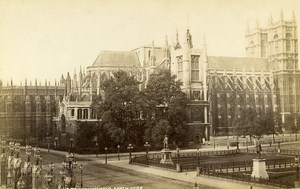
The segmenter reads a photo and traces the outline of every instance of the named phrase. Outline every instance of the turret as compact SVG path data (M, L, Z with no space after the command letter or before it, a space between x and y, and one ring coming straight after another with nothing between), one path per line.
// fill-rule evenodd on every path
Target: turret
M292 17L292 21L295 22L296 22L296 18L295 13L293 10Z
M271 13L268 23L270 24L268 25L272 25L273 23L273 18Z
M182 59L183 63L183 79L182 77L184 91L185 91L189 99L190 95L190 83L191 79L190 70L190 57L191 59L190 51L192 44L191 40L191 36L189 32L189 30L187 30L186 36L186 40L185 40L183 45L182 48L183 54Z
M78 85L79 89L79 100L81 97L82 89L83 79L82 70L80 65L79 78L79 87Z
M174 46L174 50L181 49L181 46L179 42L179 38L178 29L176 32L176 41Z
M208 100L207 97L207 66L208 68L207 64L207 60L208 60L207 56L207 52L206 39L204 34L203 44L202 53L202 70L199 71L202 71L202 75L203 87L204 99L205 101Z
M60 86L63 86L65 84L65 80L63 74L62 75L60 81Z
M66 84L66 95L68 96L71 92L71 78L69 74L69 71L67 74L66 81L65 86Z
M284 17L282 9L281 8L280 17L280 21L284 21Z
M170 51L168 41L167 35L166 34L165 43L164 52L164 56L165 58L169 58L170 60Z
M77 89L77 78L76 69L74 69L74 73L73 80L72 89L74 89L72 90Z

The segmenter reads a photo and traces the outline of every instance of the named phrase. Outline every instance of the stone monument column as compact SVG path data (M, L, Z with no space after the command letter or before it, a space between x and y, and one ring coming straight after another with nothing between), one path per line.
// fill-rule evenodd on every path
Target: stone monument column
M261 150L262 152L261 142L262 141L258 140L256 146L257 151L258 155L258 158L253 159L253 170L251 175L252 179L260 178L265 179L269 179L269 176L266 170L266 166L265 162L266 160L261 158Z
M173 163L171 157L171 152L169 148L168 150L168 138L166 134L165 137L163 141L164 148L162 149L161 154L161 159L160 163L163 164L169 164L173 165Z

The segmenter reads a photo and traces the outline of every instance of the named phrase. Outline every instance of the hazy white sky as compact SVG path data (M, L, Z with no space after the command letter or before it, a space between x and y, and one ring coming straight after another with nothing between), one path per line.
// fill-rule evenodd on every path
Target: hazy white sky
M156 45L163 45L167 34L170 42L174 41L177 27L179 32L179 38L183 39L188 26L193 37L194 47L201 48L204 34L205 32L208 49L208 55L229 56L245 56L245 33L247 21L254 27L257 18L261 26L266 25L271 13L274 20L278 20L281 8L284 12L284 17L290 19L294 9L298 25L300 18L300 1L295 0L163 0L77 0L0 0L0 78L5 82L11 78L18 84L26 78L33 81L36 77L40 81L49 80L53 83L55 78L59 79L62 73L66 74L68 70L73 76L74 68L78 71L80 64L84 67L91 65L101 50L131 50L140 46L150 44L153 39Z

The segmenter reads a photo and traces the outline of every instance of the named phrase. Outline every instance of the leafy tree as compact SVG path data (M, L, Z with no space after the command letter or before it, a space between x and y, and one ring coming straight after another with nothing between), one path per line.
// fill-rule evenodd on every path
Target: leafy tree
M80 148L84 148L94 146L93 143L94 143L93 140L96 134L95 129L95 125L93 123L89 122L81 122L78 126L76 136L75 135L76 141L76 147Z
M135 78L124 71L118 71L114 73L114 76L106 79L102 82L102 87L105 93L104 101L99 105L99 114L101 115L101 119L106 129L110 136L111 140L114 144L136 143L137 138L142 138L143 134L138 136L137 127L140 125L138 119L138 113L140 110L139 91L138 86L139 82Z
M271 111L268 112L264 114L259 114L254 110L250 108L248 108L241 112L241 114L239 118L235 118L234 122L233 124L235 133L239 136L244 136L249 135L251 140L252 136L256 136L260 137L263 135L268 135L273 134L273 139L275 134L277 134L281 132L281 121L280 116L279 116Z
M164 135L168 135L170 143L175 143L181 141L184 145L186 141L187 128L186 124L187 117L186 113L187 99L186 95L181 89L182 82L174 80L176 77L171 75L168 69L162 69L150 75L147 87L144 92L145 100L145 104L143 113L146 120L146 128L145 135L144 139L153 143L156 145L161 145L162 140L164 137Z
M292 113L292 114L286 116L285 123L284 123L286 130L290 132L291 133L295 134L295 138L297 141L297 133L299 132L300 116L300 115L296 113Z

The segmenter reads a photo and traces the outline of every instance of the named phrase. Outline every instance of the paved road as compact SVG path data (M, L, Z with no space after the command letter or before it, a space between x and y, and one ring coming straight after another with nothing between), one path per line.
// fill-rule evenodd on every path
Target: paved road
M84 168L82 177L83 181L83 187L92 188L112 189L115 187L129 187L137 187L133 189L139 189L138 187L145 189L192 189L194 184L189 182L177 180L176 178L173 179L146 173L143 173L128 169L107 164L103 164L104 162L103 158L84 158L76 157L78 165L82 164ZM55 166L54 171L56 182L60 180L59 172L62 167L61 163L64 159L64 153L58 153L53 154L50 150L50 153L44 151L40 153L43 157L42 165L43 169L43 174L45 174L49 168L47 165L51 162L53 162ZM80 170L78 167L75 171L77 182L76 187L80 189L81 179L81 175ZM214 187L201 186L201 188L213 189ZM24 151L21 151L21 155L24 160Z

